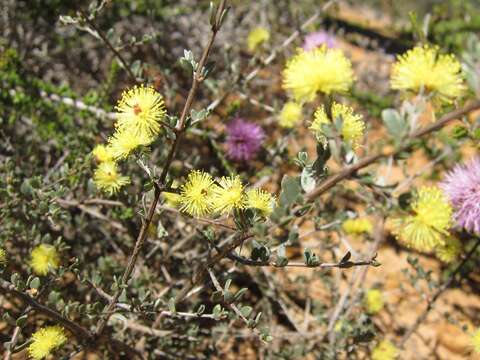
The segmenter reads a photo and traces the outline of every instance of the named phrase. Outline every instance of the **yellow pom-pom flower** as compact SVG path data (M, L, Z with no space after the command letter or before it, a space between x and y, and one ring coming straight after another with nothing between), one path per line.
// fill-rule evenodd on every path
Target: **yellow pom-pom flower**
M35 274L43 276L47 275L50 270L58 268L60 262L58 253L55 247L51 245L41 244L33 249L31 253L31 259L30 263Z
M392 224L394 227L393 232L397 238L408 246L420 251L431 251L437 247L444 244L449 229L452 225L452 208L446 197L438 187L421 187L412 205L413 214L402 218L393 220Z
M118 103L116 107L117 112L116 116L118 121L116 125L121 131L127 131L132 132L143 139L151 138L159 133L161 129L161 122L166 113L162 96L150 86L137 86L124 92L121 99Z
M279 125L284 128L292 128L301 120L302 116L302 106L295 102L287 102L283 107L280 114L279 119Z
M270 34L268 30L262 27L258 27L252 30L251 30L249 34L248 33L247 41L248 49L250 52L254 52L257 48L258 46L267 41L270 39Z
M6 251L4 249L0 248L0 265L4 265L6 262Z
M480 355L480 328L479 328L472 334L471 339L471 344L474 352L479 353Z
M384 306L384 299L383 295L381 291L377 289L370 289L365 293L364 304L366 309L369 314L375 314L382 310Z
M251 189L247 191L247 207L259 210L262 215L267 216L271 214L273 210L275 200L274 199L271 194L263 190L259 189Z
M450 237L445 238L445 243L438 246L435 250L435 254L437 258L446 263L451 263L455 261L459 256L461 252L462 248L461 242L457 238L453 236L448 236Z
M461 65L453 55L449 55L439 54L439 47L424 46L418 46L408 51L404 54L398 57L397 62L393 65L391 73L391 85L393 89L408 91L412 92L416 94L423 92L428 95L431 95L433 100L442 103L450 103L457 98L461 96L465 89L461 68Z
M353 235L356 234L367 233L371 233L373 229L373 226L370 220L366 218L357 218L355 219L349 219L345 220L342 224L342 228L345 232L345 233Z
M234 209L244 209L248 203L244 193L244 188L239 176L232 176L230 177L223 177L218 182L219 185L214 186L212 192L212 203L215 211L224 214L229 214Z
M392 360L396 359L399 353L398 349L389 341L387 340L383 340L373 349L371 359L374 360Z
M354 149L358 148L363 137L365 128L365 124L362 120L362 116L354 113L352 108L348 106L334 102L331 109L332 120L335 121L340 118L342 121L342 126L340 132L343 139L346 142ZM323 106L317 109L314 115L314 120L309 128L310 128L320 142L326 144L326 138L323 130L322 125L330 124L331 122Z
M287 63L283 73L283 88L288 91L292 92L297 101L313 101L318 93L328 94L335 93L344 93L349 90L354 80L354 76L350 60L346 58L342 51L338 49L329 49L325 46L307 52L299 49L296 55Z
M103 191L111 195L119 190L123 186L129 183L129 178L120 174L117 167L116 163L112 161L101 163L95 171L93 179L97 187Z
M144 136L140 134L126 130L116 131L113 136L109 138L109 151L116 160L120 159L124 159L128 157L136 148L142 145L145 146L150 144L153 140L153 136Z
M49 355L54 350L58 348L64 344L67 340L67 338L62 327L58 326L48 326L41 329L35 332L32 336L32 343L28 347L28 352L31 358L35 360L39 360L43 359Z
M214 183L210 174L201 171L195 170L189 173L186 183L181 188L180 197L181 210L192 216L198 217L210 213L212 210L211 196Z
M97 161L101 163L102 162L111 161L113 158L112 154L109 148L104 145L100 144L93 149L92 153Z

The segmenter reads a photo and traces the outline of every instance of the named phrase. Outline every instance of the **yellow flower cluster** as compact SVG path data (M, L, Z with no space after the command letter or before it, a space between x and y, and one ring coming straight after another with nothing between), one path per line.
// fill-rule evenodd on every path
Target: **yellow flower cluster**
M38 275L44 276L48 274L51 269L55 269L59 267L60 262L58 253L55 247L51 245L41 244L33 249L31 253L31 259L30 264L34 272Z
M408 246L420 251L431 251L446 243L446 239L449 234L448 231L452 225L452 214L453 210L446 197L438 187L421 187L412 205L413 214L392 221L393 228L393 232L399 240Z
M254 52L257 48L258 46L267 41L270 39L270 34L268 30L262 27L258 27L250 31L247 38L247 43L248 49L250 52Z
M363 137L365 128L365 124L362 119L362 116L354 113L352 108L348 106L334 102L331 108L331 115L334 122L338 119L342 119L342 123L340 133L344 141L348 143L353 149L357 149L359 146ZM332 122L329 118L323 105L315 111L313 123L309 127L320 142L326 144L327 139L322 128L323 125L331 124Z
M444 244L440 244L435 250L436 257L445 263L451 263L455 261L459 256L461 254L462 248L461 242L456 237L452 236L448 236L445 240Z
M348 234L355 235L353 234L371 233L373 229L373 226L370 220L366 218L357 218L355 219L349 219L345 220L342 224L342 229Z
M472 334L471 339L471 344L474 352L479 353L480 355L480 328L479 328Z
M371 357L372 360L392 360L396 359L399 353L398 349L389 341L387 340L383 340L373 349Z
M180 210L192 216L197 217L213 213L224 214L229 214L235 209L244 209L248 208L257 209L262 216L267 216L272 212L274 204L274 198L268 193L259 189L250 189L246 191L241 181L239 176L224 177L215 181L208 173L196 170L190 172L184 185L180 186L180 192L178 200Z
M342 51L338 49L330 49L325 46L309 51L304 51L299 49L297 53L292 59L288 61L283 72L283 88L291 92L297 101L313 101L318 93L328 94L335 93L344 93L349 90L354 80L354 76L350 60L346 58Z
M439 54L439 47L424 46L418 46L408 51L404 54L398 57L397 61L393 66L391 72L391 85L393 89L413 92L414 94L423 93L430 95L435 102L442 103L450 103L454 100L462 95L466 89L464 83L461 69L461 65L453 55L449 55Z
M123 186L129 183L129 178L121 175L118 169L117 161L125 159L140 146L148 146L153 142L160 132L161 128L161 122L166 113L162 96L151 87L140 86L136 86L124 92L116 107L117 113L116 112L117 121L115 125L116 131L108 140L108 145L97 145L94 149L92 153L99 164L94 173L93 179L98 188L111 195L116 192Z
M6 262L6 251L4 249L0 248L0 265L4 265Z
M284 128L292 128L301 120L302 116L302 106L295 102L287 102L283 107L280 113L279 120L279 125Z
M369 289L366 294L364 300L364 304L366 309L369 314L373 314L377 313L383 309L384 305L384 300L383 295L381 291L377 289Z
M64 344L67 340L67 338L62 327L58 326L48 326L41 329L35 332L32 336L32 341L28 348L28 352L31 358L35 360L39 360L43 359L49 355L52 351L58 348Z

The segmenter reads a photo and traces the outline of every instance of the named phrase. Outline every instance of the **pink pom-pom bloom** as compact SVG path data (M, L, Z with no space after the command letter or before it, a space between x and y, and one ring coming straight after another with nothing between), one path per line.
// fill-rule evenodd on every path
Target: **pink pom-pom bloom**
M325 44L327 48L331 48L335 47L335 38L327 32L323 31L316 31L318 32L313 32L307 35L304 40L303 48L305 51L309 51L321 46Z
M452 171L447 174L445 180L440 186L449 198L454 209L454 216L458 225L470 232L480 233L480 157L475 157L467 163L457 165Z
M237 118L227 125L227 155L231 160L238 161L250 161L257 153L260 150L265 134L262 128L258 125L254 123L246 121L240 118Z

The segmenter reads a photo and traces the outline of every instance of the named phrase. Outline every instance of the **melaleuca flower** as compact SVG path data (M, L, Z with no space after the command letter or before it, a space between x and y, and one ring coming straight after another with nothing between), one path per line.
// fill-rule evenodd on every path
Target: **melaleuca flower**
M473 349L473 351L480 354L480 328L479 328L472 334L471 339L471 345Z
M250 208L259 210L262 215L266 216L270 215L273 210L275 200L270 193L260 189L251 189L246 192L247 198L247 207Z
M461 68L461 65L452 54L449 55L439 54L439 47L424 46L418 46L408 51L404 54L398 57L397 62L393 65L391 73L391 85L393 89L408 91L418 94L422 92L428 95L431 95L433 100L442 103L450 103L457 98L460 97L465 90Z
M180 197L181 210L192 216L198 217L210 213L212 210L211 195L214 182L210 174L201 171L195 170L189 173L186 183L181 188Z
M247 205L247 200L244 193L244 188L239 176L233 176L229 177L224 177L219 180L217 185L214 186L212 190L212 201L214 210L219 213L224 214L229 214L234 209L244 209Z
M113 136L109 138L109 145L108 149L111 154L115 160L127 158L134 150L140 146L145 146L150 144L153 140L153 136L145 137L138 133L127 130L123 130L119 131L116 131Z
M369 289L366 293L364 299L364 304L365 308L369 314L373 314L377 313L383 309L384 305L384 300L383 295L381 291L377 289Z
M438 187L421 187L412 204L412 208L413 214L392 221L393 231L397 238L408 246L420 251L431 251L441 245L445 244L445 238L449 235L448 231L452 224L452 209L446 197Z
M370 220L366 218L358 218L354 219L349 219L345 220L342 224L342 229L348 234L352 234L371 233L373 229L373 226Z
M250 52L254 52L257 48L258 46L267 41L270 39L270 34L268 30L264 28L260 27L256 27L258 28L252 29L248 35L247 40L248 49Z
M295 102L287 102L283 107L280 114L279 119L279 125L284 128L293 128L297 123L301 121L302 117L302 106Z
M55 247L51 245L41 244L33 249L31 253L31 257L30 264L35 274L44 276L47 275L50 270L58 268L60 262L59 258L58 253Z
M117 164L112 161L108 161L99 164L98 168L95 170L93 178L96 185L99 189L106 192L111 195L119 190L123 186L129 183L129 178L121 175L118 171Z
M121 99L116 106L117 114L117 121L116 125L120 131L127 131L133 133L143 139L147 139L153 137L159 133L161 129L161 122L166 113L162 96L150 86L146 87L142 85L141 87L136 86L124 92Z
M461 243L456 237L450 236L445 239L445 243L438 246L435 250L435 254L437 258L446 263L452 263L458 258L461 253L462 247Z
M64 344L67 340L67 338L62 327L58 326L48 326L41 329L35 332L32 336L32 343L28 347L28 352L30 356L35 360L39 360L43 359L49 355L54 350L58 348Z
M227 155L231 160L238 161L249 161L257 154L261 147L265 134L262 128L257 124L243 120L244 119L237 118L228 124L226 132L227 132L227 138L226 142L227 148Z
M0 248L0 265L4 265L6 262L6 251L4 249Z
M457 224L470 232L476 233L480 233L480 158L476 157L465 164L459 164L450 172L446 176L444 181L441 185L441 187L449 199L454 209L454 218Z
M313 101L318 93L328 94L335 93L344 93L349 90L353 82L354 76L351 63L339 49L329 49L325 46L309 51L304 51L300 49L297 54L292 59L288 61L283 72L283 88L288 91L292 92L297 101Z
M387 340L383 340L373 349L371 357L372 360L392 360L396 359L399 353L398 349L389 341Z
M113 159L112 153L109 151L111 150L104 145L100 144L93 149L92 153L97 161L99 162L103 162L110 161Z
M323 31L318 31L307 34L304 39L304 43L302 47L305 51L309 51L319 47L323 45L327 46L329 48L335 48L335 38L327 32Z
M365 124L362 120L362 116L354 113L352 108L345 105L334 102L331 109L331 114L334 121L341 118L342 122L340 133L344 141L350 145L354 149L358 148L363 137L365 128ZM309 128L313 131L319 142L326 144L326 137L322 128L322 125L332 123L327 114L324 107L322 106L315 111L314 120Z
M181 204L181 195L176 193L170 192L162 192L162 196L164 197L165 201L166 204L173 208L176 208L180 206Z

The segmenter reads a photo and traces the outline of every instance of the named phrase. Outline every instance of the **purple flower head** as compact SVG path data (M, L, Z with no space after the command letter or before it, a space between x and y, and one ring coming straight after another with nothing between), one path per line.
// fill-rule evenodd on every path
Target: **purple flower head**
M227 155L231 160L238 161L249 161L254 157L261 147L265 134L261 127L254 123L246 121L240 118L237 118L228 124L227 129Z
M475 157L467 163L458 165L450 172L446 176L441 186L444 191L449 198L454 209L454 216L458 225L470 232L480 233L480 157Z
M313 32L307 35L304 40L303 48L305 51L309 51L321 46L325 44L327 48L331 48L335 47L335 40L334 36L333 36L328 33L324 31L316 31L318 32Z

